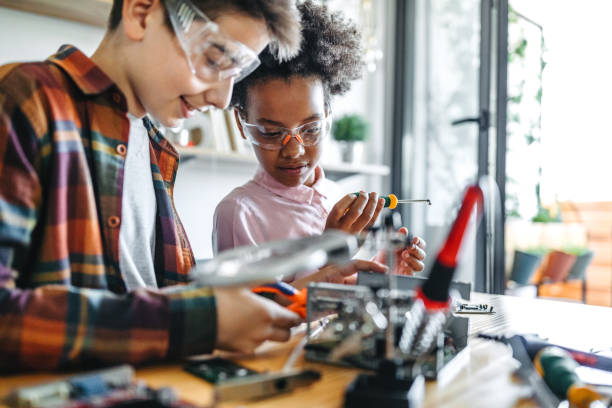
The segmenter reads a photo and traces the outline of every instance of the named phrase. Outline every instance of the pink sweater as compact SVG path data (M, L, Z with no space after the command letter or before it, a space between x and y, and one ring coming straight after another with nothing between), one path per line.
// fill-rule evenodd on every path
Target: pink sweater
M338 186L333 181L326 179L322 169L318 166L315 170L315 182L312 187L302 185L295 187L286 187L277 181L260 167L251 181L235 189L218 204L214 213L213 242L213 250L216 255L225 250L241 246L258 244L270 241L303 237L323 233L328 213L341 196Z

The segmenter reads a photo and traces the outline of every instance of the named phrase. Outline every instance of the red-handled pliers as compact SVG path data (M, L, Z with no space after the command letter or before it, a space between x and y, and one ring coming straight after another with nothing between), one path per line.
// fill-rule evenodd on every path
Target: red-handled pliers
M251 290L255 293L271 293L279 295L289 299L292 303L287 308L301 316L304 320L306 317L306 312L307 290L306 288L299 290L285 282L280 281L274 283L266 284L256 287Z

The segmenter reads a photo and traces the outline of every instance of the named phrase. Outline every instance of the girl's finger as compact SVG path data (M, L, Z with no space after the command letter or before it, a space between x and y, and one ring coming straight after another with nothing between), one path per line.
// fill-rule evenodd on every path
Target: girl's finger
M412 258L416 258L418 260L422 261L424 260L426 256L426 252L421 249L418 247L410 247L412 248L405 249L402 253L402 258L406 260L407 260L412 257Z
M332 209L329 214L327 220L328 226L331 222L332 225L336 225L350 207L357 197L353 194L346 195L337 202Z
M375 211L370 221L366 227L370 228L374 225L378 218L381 212L384 207L385 200L382 198L378 198Z
M420 272L424 270L424 263L423 263L419 261L414 258L411 258L407 261L406 261L411 269L416 272Z
M358 197L354 199L354 200L345 212L339 221L340 225L340 229L347 231L348 230L352 230L352 226L355 221L359 217L360 217L367 203L368 199L368 195L362 191Z
M352 233L359 233L370 223L375 212L378 201L378 194L375 192L370 192L367 203L363 210L361 214L355 221L352 226Z
M412 245L413 244L419 247L424 250L425 250L427 245L425 241L422 238L415 236L412 241Z

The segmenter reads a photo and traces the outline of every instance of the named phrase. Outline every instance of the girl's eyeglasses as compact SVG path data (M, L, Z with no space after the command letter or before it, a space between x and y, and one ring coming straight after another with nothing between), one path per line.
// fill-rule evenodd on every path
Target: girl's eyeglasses
M329 131L331 126L331 119L329 115L311 122L306 123L291 129L279 126L252 124L245 121L239 113L239 118L245 134L251 143L264 149L271 150L279 150L286 146L294 136L298 142L304 146L312 146L318 144Z
M195 75L204 80L214 82L230 78L237 82L244 78L257 68L260 63L258 56L249 48L243 44L228 37L219 32L219 26L188 0L165 0L164 3L174 30L181 46L187 56L190 68Z

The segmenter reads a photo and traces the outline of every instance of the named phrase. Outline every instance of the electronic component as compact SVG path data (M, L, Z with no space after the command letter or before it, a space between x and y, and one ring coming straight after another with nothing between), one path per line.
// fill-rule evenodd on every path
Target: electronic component
M16 389L8 396L4 402L8 407L49 408L53 407L72 408L101 408L117 406L125 407L182 408L193 408L194 406L178 399L173 390L169 388L151 389L141 382L134 381L134 371L132 367L125 365L118 367L97 371L60 380Z
M308 385L321 378L317 371L309 370L298 370L288 367L280 372L267 372L261 373L224 358L214 357L209 359L192 361L184 367L185 370L215 385L215 402L234 400L247 400L255 398L263 398L290 391L297 387Z
M420 372L429 378L436 378L444 367L449 365L467 344L469 321L452 313L457 310L451 294L455 285L452 280L459 261L460 251L471 216L475 212L477 225L486 208L496 210L495 189L487 186L488 180L484 179L478 183L467 187L459 212L427 278L411 286L400 284L405 277L386 273L383 278L359 277L357 287L318 283L309 284L307 299L307 321L309 325L324 316L333 315L335 319L316 337L310 338L306 348L306 357L311 360L350 365L375 370L375 374L362 374L346 389L345 406L350 408L375 406L410 407L421 406L423 399L417 397L425 393ZM385 219L382 238L370 240L385 251L390 272L394 270L397 251L406 245L406 237L398 233L397 213L389 213ZM464 302L459 311L489 313L494 310L486 305L471 305ZM363 286L366 281L374 282L378 279L383 281L370 286Z
M184 367L184 370L205 380L213 384L216 384L236 378L241 378L246 376L259 374L258 372L238 364L230 360L218 357L208 359L195 361L191 362Z
M320 372L312 370L288 370L290 371L274 372L238 377L219 383L215 388L215 401L219 402L233 400L246 400L256 398L263 398L290 391L298 387L310 385L321 378Z
M308 286L307 315L308 342L306 346L306 358L311 361L324 362L375 370L385 358L387 317L385 315L388 299L388 291L361 285L347 285L327 283L313 283ZM432 338L437 348L436 352L427 354L419 359L420 368L426 378L435 379L441 372L467 345L469 322L467 318L455 317L445 323L441 335ZM415 290L396 290L395 295L395 311L392 319L396 334L395 346L400 348L401 334L414 300ZM414 286L414 283L404 283L408 281L423 282L422 278L406 276L398 276L399 287ZM326 316L333 316L323 330L316 335L312 331L319 320ZM359 272L358 282L371 281L369 272ZM409 356L402 354L403 359L413 361Z

